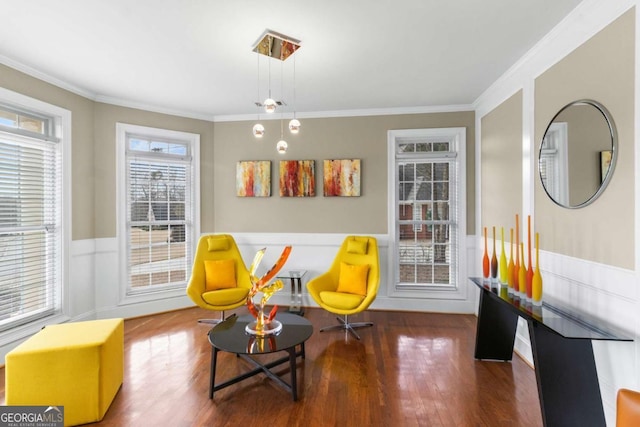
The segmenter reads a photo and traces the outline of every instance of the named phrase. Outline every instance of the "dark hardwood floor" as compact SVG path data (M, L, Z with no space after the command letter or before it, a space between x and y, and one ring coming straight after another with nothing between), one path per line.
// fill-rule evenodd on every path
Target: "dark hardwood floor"
M362 340L358 341L342 331L319 332L320 327L335 323L334 316L320 309L307 309L305 315L314 325L314 333L306 344L306 359L298 359L299 401L293 402L290 394L261 374L219 391L209 401L208 388L211 349L207 339L208 326L196 323L197 318L218 316L199 307L125 321L125 369L124 382L100 426L234 426L242 425L291 426L538 426L542 424L534 371L516 355L511 363L475 361L473 357L476 321L475 316L408 312L368 311L352 319L374 321L374 327L359 330ZM219 353L217 382L248 371L248 363L228 353ZM274 369L289 382L288 363ZM0 371L0 403L4 403L4 367ZM280 357L286 353L262 356L262 361ZM239 308L237 314L246 314L246 309Z

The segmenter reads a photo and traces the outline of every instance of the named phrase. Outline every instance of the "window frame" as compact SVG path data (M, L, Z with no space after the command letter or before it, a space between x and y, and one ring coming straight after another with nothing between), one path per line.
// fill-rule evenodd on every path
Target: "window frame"
M389 297L432 299L462 300L467 298L466 273L466 253L467 249L466 238L466 128L462 127L455 128L438 128L389 130L387 139L388 157L388 219L389 241L388 272L388 282L387 293ZM456 271L456 282L454 287L445 288L425 286L422 290L414 287L399 287L396 278L399 277L397 252L399 247L397 225L398 227L398 206L400 206L398 191L399 178L397 172L398 161L434 157L434 153L418 153L414 156L410 154L400 156L397 151L397 145L409 139L423 139L427 140L442 139L448 140L455 151L455 160L457 171L456 193L457 211L457 239L455 243L457 250ZM435 156L446 158L436 152Z
M116 191L117 209L117 237L119 252L119 285L120 304L124 305L177 297L184 297L188 276L185 279L185 286L162 287L140 291L130 292L128 285L128 262L127 203L128 191L127 184L128 164L127 159L128 141L130 136L151 139L155 138L165 141L178 141L188 144L190 148L191 164L191 195L192 221L189 252L188 265L192 264L192 259L200 232L200 174L199 170L200 158L200 135L186 132L122 123L116 123L117 168L117 187ZM152 153L149 157L154 157Z
M26 137L39 139L56 143L60 159L60 185L58 189L59 195L59 208L58 221L60 228L60 233L57 245L59 253L57 279L58 305L51 314L25 323L20 323L0 333L0 345L4 345L31 335L47 325L66 322L70 319L69 286L69 280L70 250L72 237L71 182L71 156L72 114L69 110L0 87L0 103L2 107L20 114L49 120L49 128L46 133L40 134L6 126L0 127L0 132L17 135L22 138Z

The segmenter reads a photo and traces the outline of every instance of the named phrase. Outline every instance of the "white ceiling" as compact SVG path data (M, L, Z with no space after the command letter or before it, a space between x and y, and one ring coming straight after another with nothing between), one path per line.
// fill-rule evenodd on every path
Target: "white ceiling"
M217 120L244 118L258 114L258 66L260 70L260 98L267 97L269 60L271 64L273 98L284 100L302 116L328 112L374 110L407 111L438 106L469 105L578 4L580 0L285 0L256 1L252 0L0 0L0 62L100 101ZM293 59L282 63L251 52L254 42L268 28L301 40L301 48L295 55L296 95L293 102Z

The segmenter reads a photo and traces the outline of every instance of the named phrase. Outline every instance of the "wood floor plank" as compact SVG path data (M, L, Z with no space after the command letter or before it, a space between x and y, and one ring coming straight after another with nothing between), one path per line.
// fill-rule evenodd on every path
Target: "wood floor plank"
M335 317L321 309L307 308L305 315L314 325L314 332L306 345L306 358L298 360L299 401L293 402L289 393L261 374L216 392L213 400L207 398L211 349L207 339L208 326L196 323L197 319L217 316L197 307L125 321L125 375L123 385L102 422L93 424L101 426L229 426L262 424L270 427L283 426L510 426L534 427L542 424L534 371L517 356L510 363L477 361L473 358L476 316L410 312L368 311L356 317L358 321L374 321L374 327L359 330L362 340L358 341L344 331L319 332L320 327L335 323ZM231 354L219 352L217 381L246 372L250 367L247 362ZM274 369L285 381L290 382L288 363ZM4 369L0 369L0 403L4 404ZM261 356L262 362L281 357L285 353ZM237 314L246 314L245 308L239 308Z

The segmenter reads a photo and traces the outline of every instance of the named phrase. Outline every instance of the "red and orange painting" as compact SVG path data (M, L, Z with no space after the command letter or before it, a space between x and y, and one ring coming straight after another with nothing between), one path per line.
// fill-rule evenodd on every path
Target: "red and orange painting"
M360 182L361 170L360 159L339 159L337 160L324 160L324 173L323 180L324 196L332 196L355 197L360 196Z
M315 196L315 160L301 160L299 161L280 161L280 197L311 197Z
M271 161L241 161L237 162L236 175L236 194L240 197L269 197L271 194Z

